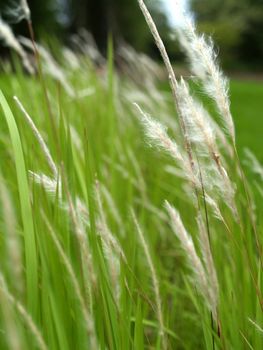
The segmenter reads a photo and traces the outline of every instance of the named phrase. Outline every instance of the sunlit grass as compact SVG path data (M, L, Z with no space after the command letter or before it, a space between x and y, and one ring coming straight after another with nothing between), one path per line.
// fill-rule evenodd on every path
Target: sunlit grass
M262 326L263 319L249 267L255 272L255 284L262 285L262 277L258 269L254 239L246 215L244 198L238 203L243 214L248 253L242 244L244 239L227 208L223 208L226 219L231 225L232 238L211 214L213 256L218 274L220 290L220 311L222 338L218 337L218 329L211 327L211 318L200 297L187 278L189 271L177 239L172 233L164 207L166 198L181 211L185 224L195 239L197 232L193 209L182 187L182 181L171 173L172 160L147 145L133 102L138 102L157 119L169 124L169 133L180 140L172 98L167 92L154 88L146 90L142 85L138 86L113 70L113 52L109 49L108 67L97 71L87 59L81 59L81 69L67 72L74 91L92 87L93 93L81 98L69 97L62 87L49 77L45 77L51 114L45 100L43 87L37 78L13 73L1 74L1 88L5 98L1 94L2 116L0 136L1 174L11 200L17 222L15 232L23 257L23 274L20 281L13 281L15 262L11 260L8 230L5 223L12 219L6 216L5 201L1 201L1 271L14 298L18 300L32 318L48 349L132 349L162 348L166 341L169 349L227 348L242 349L249 343L255 349L262 348L262 333L248 319ZM237 142L241 155L243 147L251 148L259 158L263 157L260 141L262 87L256 82L231 81L232 108L237 128ZM5 287L1 283L0 304L9 306L2 308L0 322L4 337L0 337L0 349L13 349L14 335L23 350L38 347L39 340L5 293ZM39 143L12 96L18 96L44 139L58 169L58 178L55 179ZM29 170L37 174L44 174L54 181L55 190L48 192L45 183L37 184ZM148 254L138 235L130 210L134 210L148 246ZM258 198L256 212L262 212L262 204ZM16 284L22 284L24 292L17 292ZM164 324L163 334L160 329L160 318ZM260 180L249 173L249 179ZM201 92L194 87L197 95L202 96ZM156 298L158 282L160 295ZM261 221L259 216L257 223L260 229ZM149 269L149 261L154 265Z

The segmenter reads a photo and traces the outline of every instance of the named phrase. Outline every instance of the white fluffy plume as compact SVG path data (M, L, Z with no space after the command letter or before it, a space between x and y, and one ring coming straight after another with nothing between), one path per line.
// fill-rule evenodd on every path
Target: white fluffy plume
M75 97L75 93L67 78L65 73L46 48L39 44L35 44L38 52L40 56L43 60L43 68L46 74L50 75L51 77L60 83L62 87L63 87L70 97ZM19 40L23 45L34 52L34 47L31 41L28 39L24 37L20 37Z
M1 16L0 18L0 40L2 40L6 46L7 46L13 50L18 54L22 61L24 67L27 71L28 73L32 74L34 73L34 69L30 62L26 53L23 48L19 42L16 38L10 26L2 20Z
M229 89L229 82L220 69L217 63L217 56L211 39L207 39L204 35L198 35L193 20L188 16L184 14L182 25L176 29L179 42L186 53L190 62L191 69L193 73L202 83L204 90L214 101L218 111L223 121L226 130L235 143L235 130L230 108L230 103L228 91ZM180 7L178 5L178 11L180 11Z
M141 117L141 121L144 127L146 136L150 142L151 145L155 146L160 148L170 155L177 163L182 170L185 177L188 180L193 184L195 188L200 188L201 186L198 176L194 172L189 161L175 141L171 139L167 133L166 128L159 122L153 119L145 113L142 110L138 105L139 104L134 103L140 113Z
M30 21L31 19L31 12L29 7L28 4L27 0L21 0L21 8L23 12L24 16L27 21Z
M188 264L192 271L194 276L193 282L196 286L199 292L203 297L209 309L212 313L215 320L217 316L216 314L217 306L217 288L214 284L213 280L210 280L206 270L203 265L201 260L198 255L194 244L192 238L187 231L181 219L179 212L166 201L165 206L169 215L171 224L173 231L178 238L188 261Z
M178 106L180 110L181 116L183 117L186 127L186 131L190 141L196 145L198 150L200 150L201 154L205 153L205 154L209 153L213 158L218 156L215 133L210 121L210 118L208 113L200 102L191 95L188 84L187 84L182 77L177 86L178 102Z

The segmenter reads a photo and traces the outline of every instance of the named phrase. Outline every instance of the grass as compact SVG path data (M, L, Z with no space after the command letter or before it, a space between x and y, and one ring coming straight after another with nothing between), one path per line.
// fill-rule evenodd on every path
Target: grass
M242 153L245 148L249 148L257 157L261 162L263 159L263 153L261 145L261 132L263 124L260 117L259 117L261 109L261 98L263 90L261 82L256 80L238 79L231 79L230 89L231 105L237 133L237 141L240 152ZM192 86L196 94L200 99L204 99L210 110L213 110L212 104L205 97L199 87L195 85ZM163 86L164 91L168 91L167 85ZM176 73L176 66L175 71Z
M67 66L66 73L75 92L89 87L93 89L90 95L83 98L68 96L62 86L46 75L45 80L51 110L47 106L42 84L35 78L9 72L1 74L1 106L0 154L2 159L0 170L2 179L0 230L1 272L5 282L1 281L0 296L1 309L0 325L3 335L0 339L0 349L24 349L47 348L52 350L63 349L163 349L166 343L169 349L259 349L263 346L261 298L262 278L254 237L246 210L246 202L242 189L238 195L238 207L244 227L243 233L227 208L223 206L222 211L230 227L231 235L210 213L209 220L212 233L211 244L220 287L219 309L220 324L211 326L211 315L203 300L189 279L190 272L178 240L172 232L164 207L164 201L168 200L179 209L195 244L198 240L194 209L185 193L182 180L167 170L175 170L173 160L148 146L133 102L139 102L146 111L169 126L169 133L181 141L171 96L155 84L148 89L146 84L136 84L126 77L114 71L112 48L109 44L108 66L98 71L87 58L79 58L80 67L75 70ZM262 87L259 83L233 80L231 84L232 109L236 122L238 148L241 155L243 147L249 147L261 161L263 157L260 134L263 123L260 118ZM13 99L13 95L18 96L42 135L57 166L59 177L53 179L52 188L37 183L28 171L52 177L52 171L36 138ZM242 185L231 163L229 169L239 189ZM261 198L256 195L256 215L263 210ZM18 309L21 303L30 317L29 321ZM260 181L258 177L248 171L249 179ZM16 274L16 264L22 266L22 274ZM131 210L135 212L141 232L132 215ZM14 240L20 253L14 256ZM260 231L262 221L258 215L257 224ZM164 333L160 324L160 312L164 325ZM202 97L200 90L196 88L196 95ZM8 209L8 199L13 213ZM32 324L40 331L38 335Z
M251 149L257 156L262 162L263 158L263 153L261 145L261 138L262 122L260 116L261 104L260 97L262 94L263 90L261 82L246 81L234 80L231 85L231 98L233 115L235 116L235 122L237 130L238 136L238 143L241 150L247 147Z
M37 265L38 267L36 248L36 241L35 237L32 213L30 202L28 183L21 141L14 117L2 92L0 92L0 99L3 110L8 126L14 154L17 178L21 212L22 217L25 246L26 265L28 266L27 273L27 280L28 300L30 312L36 317L36 312L38 300L37 285Z

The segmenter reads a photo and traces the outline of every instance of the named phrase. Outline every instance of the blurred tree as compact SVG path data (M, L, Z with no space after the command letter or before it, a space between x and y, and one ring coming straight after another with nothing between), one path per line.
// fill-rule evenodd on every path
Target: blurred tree
M238 60L244 63L256 64L261 63L263 56L263 0L191 0L192 8L196 15L197 20L199 24L200 30L212 34L216 42L220 48L220 53L225 62L232 64Z
M107 45L108 36L111 32L116 42L124 40L139 50L148 52L152 52L154 47L151 35L148 29L142 14L141 14L137 0L28 0L29 6L31 10L33 24L37 37L45 37L54 34L61 39L61 33L65 37L70 33L75 32L82 27L88 29L94 37L97 43L101 49L105 49ZM26 23L15 24L18 17L20 0L0 0L0 13L7 22L12 24L15 31L25 35L27 31ZM168 29L168 22L163 10L160 0L151 1L145 0L149 7L163 35L167 35Z
M86 27L94 36L99 46L105 48L108 34L111 33L116 40L125 40L139 50L149 50L152 46L152 38L144 19L140 11L138 4L136 0L81 0L77 1L71 0L71 6L73 17L72 25L75 29L81 26ZM153 3L152 1L148 4L155 19L159 27L163 33L167 33L168 25L167 19L160 4L159 0L157 0Z

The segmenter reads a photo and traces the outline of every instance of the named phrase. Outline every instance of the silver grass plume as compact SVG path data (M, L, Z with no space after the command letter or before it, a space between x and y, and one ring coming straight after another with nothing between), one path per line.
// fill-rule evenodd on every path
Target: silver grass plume
M213 308L212 312L215 319L217 313L216 306L218 305L219 289L217 274L213 259L209 240L208 233L203 220L202 216L199 214L197 217L197 221L199 232L199 238L202 255L204 266L206 270L208 278L207 279L211 289L211 293L210 297L212 301L211 306L212 304Z
M166 201L165 204L166 209L169 215L171 224L173 231L178 238L181 244L183 251L185 252L189 267L191 268L194 277L193 282L196 285L199 292L203 297L206 303L208 308L212 313L215 321L217 319L216 314L217 305L216 302L217 298L216 293L208 279L207 274L202 262L197 253L192 238L187 231L184 226L181 219L179 212L174 208Z
M162 124L156 120L147 115L142 110L137 104L135 104L141 115L141 121L144 127L147 139L149 140L151 145L153 145L162 149L172 156L172 158L179 162L179 164L184 164L185 162L184 158L183 158L181 150L179 150L179 146L168 136L166 128Z
M86 30L85 28L81 28L78 33L78 34L73 35L71 38L72 43L77 47L78 51L84 54L85 56L90 58L91 62L92 62L99 65L100 66L104 66L106 62L104 57L103 56L100 52L95 40L94 39L91 33Z
M69 203L63 200L62 191L62 187L61 176L56 179L50 177L44 174L38 173L32 172L34 171L29 171L30 176L33 181L37 184L43 186L48 195L53 199L57 196L59 202L60 208L69 214L71 209ZM89 214L86 206L82 199L77 196L75 200L74 206L75 208L74 212L75 212L80 226L79 231L85 231L85 227L89 226Z
M143 0L138 0L139 5L148 25L149 28L154 38L163 60L165 64L166 69L168 73L169 78L173 95L177 110L178 110L179 98L177 92L178 86L176 77L167 53L163 42L159 34L155 24L146 6L145 5ZM223 133L216 123L212 119L210 124L213 124L222 143L225 147L232 158L233 156L233 151ZM185 14L182 10L182 6L178 6L178 15L181 19L180 22L184 23L186 28L186 23L190 21L189 18L186 18ZM181 126L184 136L186 144L188 142L185 128L184 123L179 112L179 118ZM229 123L232 124L232 118ZM177 29L180 30L180 28Z
M8 348L14 350L21 350L21 346L22 340L20 335L19 328L20 328L16 321L15 316L15 311L10 303L7 302L5 295L1 292L1 287L0 289L0 305L1 309L2 321L4 324L4 329L5 333L4 338L5 338L8 345Z
M224 223L225 223L225 221L219 207L217 203L213 198L206 194L205 195L205 200L206 202L210 207L215 218L216 218Z
M76 71L80 69L81 65L81 64L77 55L70 49L66 47L63 47L62 53L67 67L69 67L72 71Z
M180 114L178 107L177 84L177 80L170 60L163 42L158 31L154 21L143 0L138 0L139 5L142 12L149 28L155 41L156 45L158 48L164 63L168 74L170 85L174 100L175 106L178 112L179 119L181 130L184 140L184 144L192 171L193 173L195 170L195 165L193 159L192 148L187 136L183 118Z
M261 326L253 320L250 318L248 318L249 322L254 326L256 330L262 334L263 334L263 330L262 326Z
M180 114L179 103L179 99L177 91L178 85L174 72L165 47L154 22L143 0L138 0L139 5L154 38L157 46L160 52L166 67L169 77L174 99L178 112L181 129L183 133L185 148L186 149L189 163L188 171L184 172L189 178L189 173L195 191L202 189L202 185L196 175L196 165L193 158L191 143L188 138L187 131L182 115ZM212 64L211 77L211 88L209 91L213 88L219 90L217 94L214 98L219 111L231 136L233 142L235 145L235 133L234 126L230 109L230 105L228 95L227 81L219 69L214 56L212 55L213 60L211 59ZM181 36L186 44L187 34L185 29ZM237 215L235 205L230 206L235 216ZM187 26L185 25L182 30ZM210 49L209 45L207 49ZM207 83L206 87L209 87ZM194 58L192 61L195 62Z
M161 148L171 156L177 162L180 167L182 171L180 173L182 178L186 178L194 188L198 189L201 192L203 192L203 185L200 180L199 174L194 173L193 168L190 166L188 161L181 151L178 146L174 141L170 139L163 125L157 121L154 120L143 112L139 106L135 104L142 116L141 120L144 127L147 138L150 140L150 144ZM227 226L219 208L218 203L210 196L206 192L205 188L205 197L215 216L220 220ZM230 188L231 191L226 192L228 200L227 203L235 215L236 218L237 212L235 204L233 199L234 194L231 186L226 188ZM211 183L211 176L208 176L206 182L208 185L210 180Z
M34 43L38 53L43 60L43 68L46 74L50 75L54 80L58 81L68 94L70 97L74 98L76 95L72 87L68 81L68 80L65 73L46 48L45 49L42 45ZM35 49L34 46L30 40L24 37L20 37L19 40L23 45L34 52Z
M172 157L179 165L184 171L185 177L193 184L195 188L201 188L201 185L199 179L194 172L188 160L180 149L176 142L169 137L165 128L161 123L153 119L144 113L137 103L133 103L139 111L141 115L141 121L144 127L145 132L146 136L150 142L151 145L158 147L162 149Z
M58 173L57 168L54 161L53 160L50 152L41 134L30 116L27 112L19 99L15 96L14 95L14 99L24 116L27 123L33 132L43 152L48 163L55 179L56 178L58 177Z
M126 262L126 258L124 253L119 243L115 237L113 235L109 228L108 229L107 221L103 208L101 195L100 190L100 185L98 181L96 181L95 188L96 199L98 206L98 208L100 219L98 226L100 229L101 234L102 238L106 242L108 246L111 246L118 255Z
M103 207L100 189L100 185L98 181L96 181L95 186L95 190L96 200L98 207L98 218L96 223L97 229L102 241L102 246L105 257L108 263L111 278L113 287L115 289L115 293L117 304L119 304L120 294L120 285L119 281L120 273L120 258L125 262L127 262L125 254L120 244L111 231L107 223L107 221Z
M134 212L132 211L131 210L132 217L143 249L145 254L146 258L150 271L154 290L156 307L157 311L157 316L160 328L160 336L162 337L163 349L167 349L167 343L164 331L164 325L162 307L159 282L157 276L157 275L152 259L147 242L146 241L144 235L136 217Z
M101 192L104 198L107 203L107 205L115 221L118 226L119 233L123 236L124 236L124 225L121 216L114 200L110 192L106 186L105 185L101 185Z
M160 36L156 26L143 0L138 0L139 5L142 12L144 16L148 26L152 34L156 44L159 50L165 65L169 78L171 85L172 91L176 101L175 102L177 101L176 92L176 77L169 58L165 47L163 42Z
M24 17L27 21L31 21L31 12L29 7L28 4L27 0L21 0L21 8L24 15Z
M190 62L192 73L201 81L205 91L214 101L218 111L225 125L225 129L231 137L235 144L235 129L232 116L230 109L230 103L228 89L229 91L229 82L220 69L217 63L217 56L211 39L206 39L204 35L198 36L195 24L191 18L185 14L181 17L184 19L183 23L179 28L179 25L176 29L179 41L182 47L186 53ZM180 9L178 5L178 12Z
M31 178L34 182L35 183L39 185L42 185L46 192L52 197L58 197L60 203L62 208L65 208L62 201L62 185L60 177L56 179L46 176L48 175L43 174L39 174L32 171L28 171Z
M147 55L138 52L126 43L122 43L117 51L117 56L122 59L122 67L121 67L130 78L133 81L139 86L143 81L143 85L147 87L152 93L152 89L155 90L155 82L160 76L161 71L159 65Z
M208 184L212 188L216 188L221 197L226 203L236 217L238 216L235 201L235 188L229 178L226 169L222 166L221 157L216 142L215 132L210 123L211 118L208 113L199 101L194 98L190 93L187 83L182 78L179 84L178 82L177 92L178 96L178 106L185 123L188 136L191 142L196 145L196 149L201 157L207 155L211 158L214 164L209 163L209 166L206 166L205 162L202 162L203 175L204 181L204 187Z
M92 255L90 251L88 243L88 239L86 229L86 223L81 220L80 214L71 194L67 180L67 178L64 174L64 186L67 200L68 212L70 216L73 226L74 230L73 231L78 241L80 252L84 282L85 294L86 298L89 300L90 306L91 311L93 306L92 287L97 284L96 276L94 272L93 262ZM63 166L62 168L62 176L63 174Z
M63 200L62 191L62 180L60 176L56 179L49 177L44 174L38 174L29 170L32 180L37 184L42 185L46 192L52 199L57 196L60 207L64 212L68 214L71 219L74 226L74 232L78 240L81 252L81 255L83 266L89 270L90 278L86 277L86 290L90 297L90 284L88 280L90 279L94 286L96 283L96 277L93 270L92 265L92 258L87 245L88 243L86 236L86 229L89 224L89 214L86 206L84 202L77 196L74 202L69 190L67 193L67 200Z
M1 17L0 18L0 40L2 40L5 44L7 46L12 49L18 54L22 61L24 67L27 71L28 73L33 74L34 74L34 69L30 62L26 53L23 48L19 42L16 38L12 30L8 24L3 21Z
M186 125L186 129L190 140L193 143L200 149L201 147L201 153L210 153L211 157L217 162L219 162L220 155L217 149L215 133L213 128L210 122L209 114L208 113L199 101L196 100L190 93L188 85L182 77L177 86L178 104L181 114L184 119Z
M34 337L37 343L40 350L48 350L48 348L45 342L39 329L38 329L31 316L26 310L24 306L13 296L9 290L3 274L0 271L0 296L2 295L1 294L5 296L7 301L12 305L14 306L17 311L20 315L27 327Z
M94 285L96 282L96 278L93 270L92 257L88 248L88 243L86 235L86 227L88 224L88 212L84 203L77 197L75 204L68 188L66 180L64 186L67 196L67 200L65 204L62 199L62 179L59 173L56 165L47 146L42 137L39 131L30 117L23 107L20 101L16 97L15 100L26 118L26 120L36 137L51 169L53 173L53 177L51 178L43 174L37 174L31 171L29 172L36 183L41 184L48 193L53 196L58 195L59 203L64 210L68 213L74 226L74 232L78 241L81 254L81 261L83 266L84 282L86 296L90 302L90 307L92 310L92 306L91 281Z
M75 204L70 193L67 189L67 200L65 204L62 199L62 180L55 163L48 148L35 124L22 105L18 98L15 98L15 100L25 116L26 120L36 137L51 169L53 173L52 179L44 174L37 174L31 171L30 174L35 182L42 185L47 192L54 197L54 196L58 195L59 203L61 206L70 216L74 225L75 233L79 243L81 254L81 259L83 266L88 267L89 272L89 276L87 276L86 269L84 269L84 279L86 292L90 300L92 300L90 286L90 279L95 284L96 279L92 267L92 258L87 245L86 230L86 226L88 223L88 212L84 203L77 196ZM68 189L68 188L65 183L65 188Z
M8 257L8 268L12 277L13 285L17 294L18 295L22 296L24 292L23 271L23 262L21 244L19 240L19 235L17 231L16 224L16 219L12 203L10 194L1 175L0 177L0 198L2 206L3 221L5 226L5 230L6 236L5 238L6 242Z

